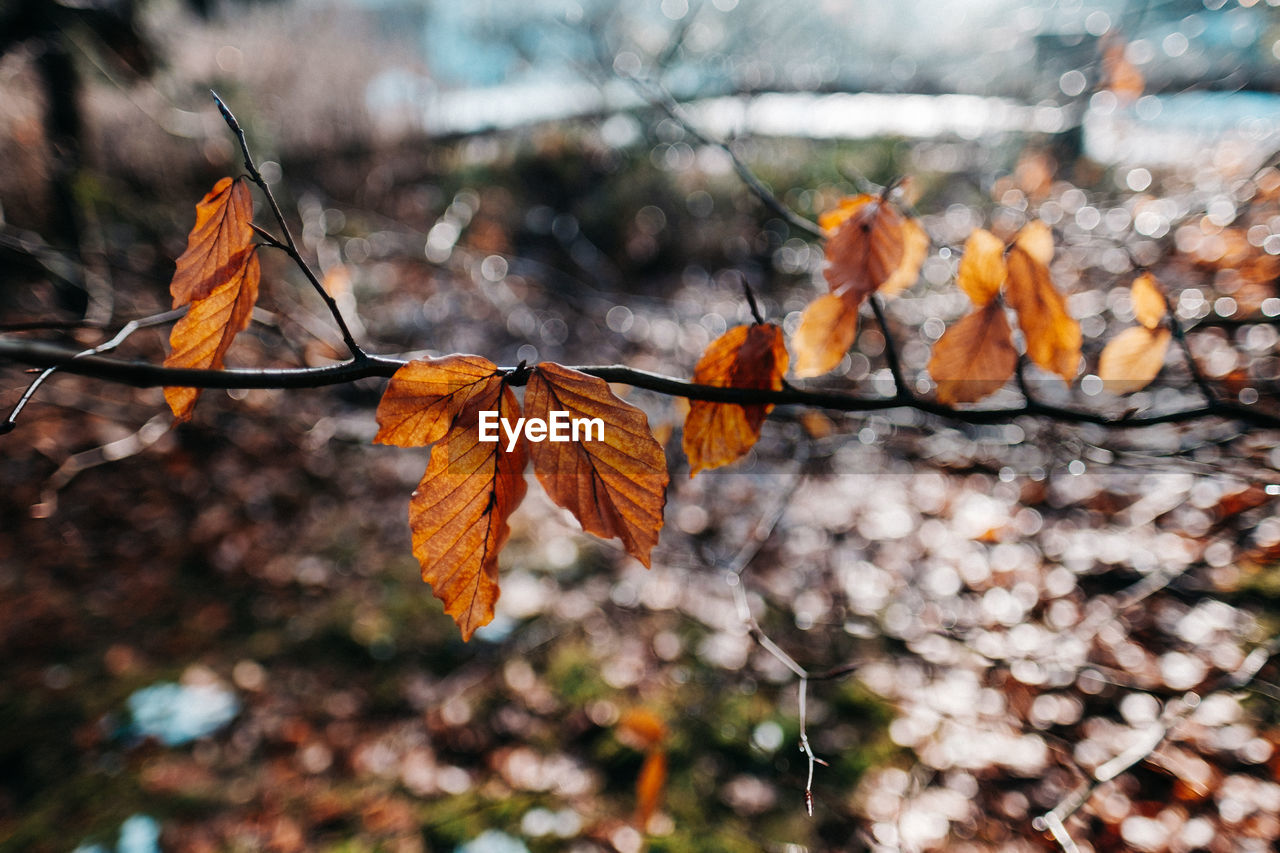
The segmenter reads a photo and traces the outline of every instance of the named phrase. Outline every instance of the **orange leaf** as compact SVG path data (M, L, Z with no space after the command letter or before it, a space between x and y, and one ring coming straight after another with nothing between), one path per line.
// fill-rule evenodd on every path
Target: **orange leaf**
M957 274L957 284L979 308L986 305L994 299L1007 276L1007 271L1004 256L1005 243L985 229L977 229L967 238Z
M528 457L522 440L508 453L505 440L480 441L479 414L483 411L498 411L498 417L514 423L519 417L519 405L501 375L491 374L471 395L443 441L433 447L429 464L410 501L409 516L414 554L422 566L422 577L458 625L464 640L469 640L476 629L492 620L498 594L497 557L509 534L508 519L525 495L527 486L523 474Z
M1127 394L1142 389L1156 377L1162 368L1171 337L1171 332L1165 328L1150 329L1140 325L1123 330L1104 347L1100 358L1098 375L1103 380L1106 390L1114 394Z
M598 419L603 426L599 432L589 425L580 441L531 441L530 453L536 475L550 498L573 514L585 530L603 538L620 538L626 551L649 567L650 554L662 525L668 475L664 452L652 435L644 412L618 399L603 380L546 361L534 368L525 396L525 415L551 423L552 412L567 412L570 419Z
M644 831L660 804L667 775L667 760L664 752L659 749L651 749L647 754L638 776L636 789L637 805L637 829Z
M886 296L892 296L914 285L918 278L921 266L928 251L930 241L928 235L915 219L905 218L902 225L903 247L902 261L896 271L880 286L879 291Z
M640 744L637 748L646 749L660 745L667 738L667 729L661 720L652 712L643 708L634 708L624 713L617 724L620 734L625 735L627 740L632 741L628 745Z
M789 361L781 328L770 323L735 327L711 343L696 366L693 379L694 383L724 387L780 390ZM763 423L773 405L741 405L692 400L684 427L683 448L691 463L690 477L700 471L728 464L748 452L758 440Z
M245 180L223 177L196 206L196 221L189 235L186 251L176 260L176 269L170 287L174 307L205 298L239 271L245 265L244 255L252 249L254 233L250 225L253 217L252 196Z
M964 317L945 332L935 346L927 369L937 385L937 400L946 405L980 400L1002 387L1014 373L1017 361L1004 308L998 301L990 301L984 306Z
M1005 287L1006 299L1017 313L1020 326L1026 339L1027 353L1033 362L1046 370L1056 373L1069 383L1077 374L1082 337L1078 323L1068 314L1064 297L1054 288L1046 264L1025 248L1021 234L1007 256L1008 276ZM1042 255L1042 247L1032 241L1033 250Z
M414 360L398 369L391 379L379 403L376 415L380 428L373 442L408 447L429 445L444 437L460 414L477 395L486 391L497 370L496 365L482 357L470 355L453 355L444 357Z
M1113 41L1105 49L1102 62L1103 70L1104 87L1112 92L1123 105L1136 100L1143 95L1145 88L1144 76L1126 57L1126 44L1119 41Z
M905 251L903 217L892 205L875 197L865 196L856 198L850 206L851 213L835 230L826 242L825 253L828 264L824 272L832 293L846 296L857 303L883 285L902 265Z
M829 293L820 296L808 305L802 315L800 323L792 339L792 345L796 352L795 375L801 378L815 377L827 373L837 365L852 345L856 336L859 304L837 295Z
M252 250L239 256L242 264L206 296L193 302L187 313L173 328L170 336L171 352L164 362L165 367L217 369L222 367L224 357L236 335L248 326L258 295L260 279L260 267L256 252ZM164 390L165 397L178 422L189 420L200 390L193 388L169 387Z
M1158 282L1149 272L1144 272L1135 279L1131 287L1131 296L1135 317L1142 326L1154 330L1161 322L1167 313L1167 304Z

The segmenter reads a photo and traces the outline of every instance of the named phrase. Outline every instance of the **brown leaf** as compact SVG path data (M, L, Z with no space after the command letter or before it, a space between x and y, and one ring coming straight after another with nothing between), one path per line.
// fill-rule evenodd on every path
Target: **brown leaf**
M1103 380L1106 390L1116 395L1132 393L1148 385L1158 374L1162 368L1171 337L1171 332L1165 328L1149 329L1140 325L1123 330L1104 347L1100 358L1098 375Z
M992 301L964 317L945 332L935 346L927 369L937 385L937 400L946 405L980 400L1002 387L1014 373L1017 359L1003 305L997 301Z
M1140 324L1149 329L1157 328L1167 313L1167 303L1157 280L1148 272L1144 272L1135 279L1131 287L1131 296L1135 317Z
M841 207L850 213L835 229L826 242L825 252L827 263L824 273L833 294L846 296L857 303L883 285L902 265L905 251L903 227L904 218L892 205L873 196L860 196Z
M261 268L255 250L241 255L241 265L206 296L193 302L187 313L173 328L170 336L171 352L164 362L165 367L217 369L222 367L224 357L236 335L248 326L258 295ZM189 420L201 390L195 388L167 387L163 392L178 422Z
M523 474L528 457L524 441L518 441L510 452L500 429L498 441L481 441L479 430L480 412L497 411L498 417L514 423L520 416L518 403L500 375L492 374L473 391L443 440L432 448L429 465L409 504L409 517L414 553L422 568L422 577L458 625L464 640L469 640L475 630L491 621L499 591L497 572L497 555L509 536L508 518L525 496L527 486Z
M780 390L789 361L781 328L770 323L735 327L711 343L696 366L693 379L694 383L724 387ZM741 405L692 400L684 426L683 448L690 461L690 477L700 471L725 465L747 453L759 438L762 425L773 405Z
M488 389L497 370L496 365L484 358L472 355L452 355L444 357L415 360L398 369L391 379L379 403L376 415L380 428L373 442L408 447L429 445L444 437L460 414L474 397Z
M253 217L252 195L244 179L223 177L197 205L195 224L189 234L187 248L176 262L176 269L170 287L174 307L205 298L239 271L245 264L245 255L252 249L254 233L250 225Z
M648 752L639 774L636 787L637 807L637 829L643 832L660 805L667 775L667 760L664 751L655 748Z
M985 306L994 299L1007 276L1007 271L1004 256L1005 243L985 229L977 229L967 238L957 274L957 284L978 307Z
M1064 298L1054 287L1045 264L1025 248L1021 234L1006 258L1008 273L1005 288L1006 299L1017 313L1019 324L1026 339L1027 354L1034 363L1047 370L1056 373L1069 383L1077 374L1082 340L1079 324L1069 315ZM1034 251L1043 256L1043 248L1032 239L1031 244Z
M800 323L792 339L792 345L796 353L795 376L802 378L814 377L827 373L837 365L852 345L857 333L859 303L828 293L820 296L808 305L802 315Z
M536 475L550 498L573 514L585 530L603 538L620 538L626 551L649 567L651 552L663 523L663 509L669 476L662 448L654 439L643 412L617 398L604 381L547 361L534 368L525 396L525 416L551 423L551 412L566 412L569 419L599 419L604 437L590 425L579 441L531 441L530 453Z

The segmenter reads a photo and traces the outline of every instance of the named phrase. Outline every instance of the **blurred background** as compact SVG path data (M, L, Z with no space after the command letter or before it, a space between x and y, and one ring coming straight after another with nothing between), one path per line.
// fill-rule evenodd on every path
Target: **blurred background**
M666 523L651 571L582 532L532 484L503 555L499 616L467 645L419 577L404 516L427 453L370 445L381 380L319 390L205 392L192 423L173 430L161 394L59 375L44 388L0 445L0 850L29 851L716 851L1069 849L1035 823L1110 759L1158 734L1140 762L1090 795L1065 826L1079 850L1264 851L1280 836L1279 686L1267 653L1280 595L1275 435L1214 421L1125 432L1023 420L976 428L897 411L858 417L779 409L746 459L691 480L680 445L681 401L632 390L672 463ZM1205 379L1220 397L1275 410L1280 270L1280 13L1269 0L769 2L765 0L214 2L207 0L0 1L0 325L45 339L92 347L128 320L160 313L199 198L223 175L240 173L239 153L208 92L215 88L235 113L304 250L372 353L480 353L498 362L616 363L686 377L712 339L749 317L741 282L789 333L822 284L822 247L768 211L734 173L736 156L801 217L815 218L844 196L911 175L915 209L933 242L918 284L886 306L908 380L927 395L930 347L969 306L953 283L960 245L976 226L1007 237L1032 218L1055 228L1054 277L1084 329L1087 368L1074 387L1029 370L1038 397L1109 413L1178 411L1204 400L1180 354L1148 391L1110 398L1093 372L1102 345L1134 321L1127 286L1140 265L1160 276ZM345 354L323 306L285 259L265 254L261 304L227 359L234 366L325 364ZM865 321L853 351L815 387L891 395L883 332ZM810 673L804 723L816 754L813 817L806 816L798 680L763 634ZM168 331L156 326L130 336L120 355L160 362ZM0 404L15 405L30 377L4 364ZM1019 406L1013 387L989 402Z

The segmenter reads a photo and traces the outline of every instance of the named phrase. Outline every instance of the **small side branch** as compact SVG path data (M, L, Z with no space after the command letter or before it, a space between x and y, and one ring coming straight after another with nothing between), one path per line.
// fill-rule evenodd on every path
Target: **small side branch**
M269 185L258 170L250 152L244 131L225 103L216 92L210 91L224 120L237 138L243 156L244 166L249 177L261 190L284 237L283 242L255 226L255 231L271 245L286 252L302 272L324 302L339 328L345 344L355 361L363 361L368 356L356 341L339 307L301 254L279 206Z

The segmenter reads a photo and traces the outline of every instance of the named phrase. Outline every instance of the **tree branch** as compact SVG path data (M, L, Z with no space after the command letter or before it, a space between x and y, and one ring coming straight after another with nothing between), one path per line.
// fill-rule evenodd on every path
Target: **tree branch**
M1280 428L1280 416L1256 408L1220 399L1198 407L1139 417L1109 416L1096 412L1029 401L1018 407L956 409L924 398L860 397L845 393L791 388L776 390L708 386L621 365L579 365L569 368L612 382L626 384L669 396L720 403L792 405L846 412L866 412L896 409L912 409L960 423L980 425L1002 423L1021 417L1118 429L1131 429L1223 418L1263 428ZM208 370L164 367L145 362L122 360L99 355L86 355L49 343L0 335L0 358L37 367L56 367L66 372L142 387L177 387L271 389L313 388L343 384L370 377L388 378L406 362L406 358L366 355L338 364L306 368ZM515 366L499 368L505 372L516 372ZM517 376L510 384L522 384Z

